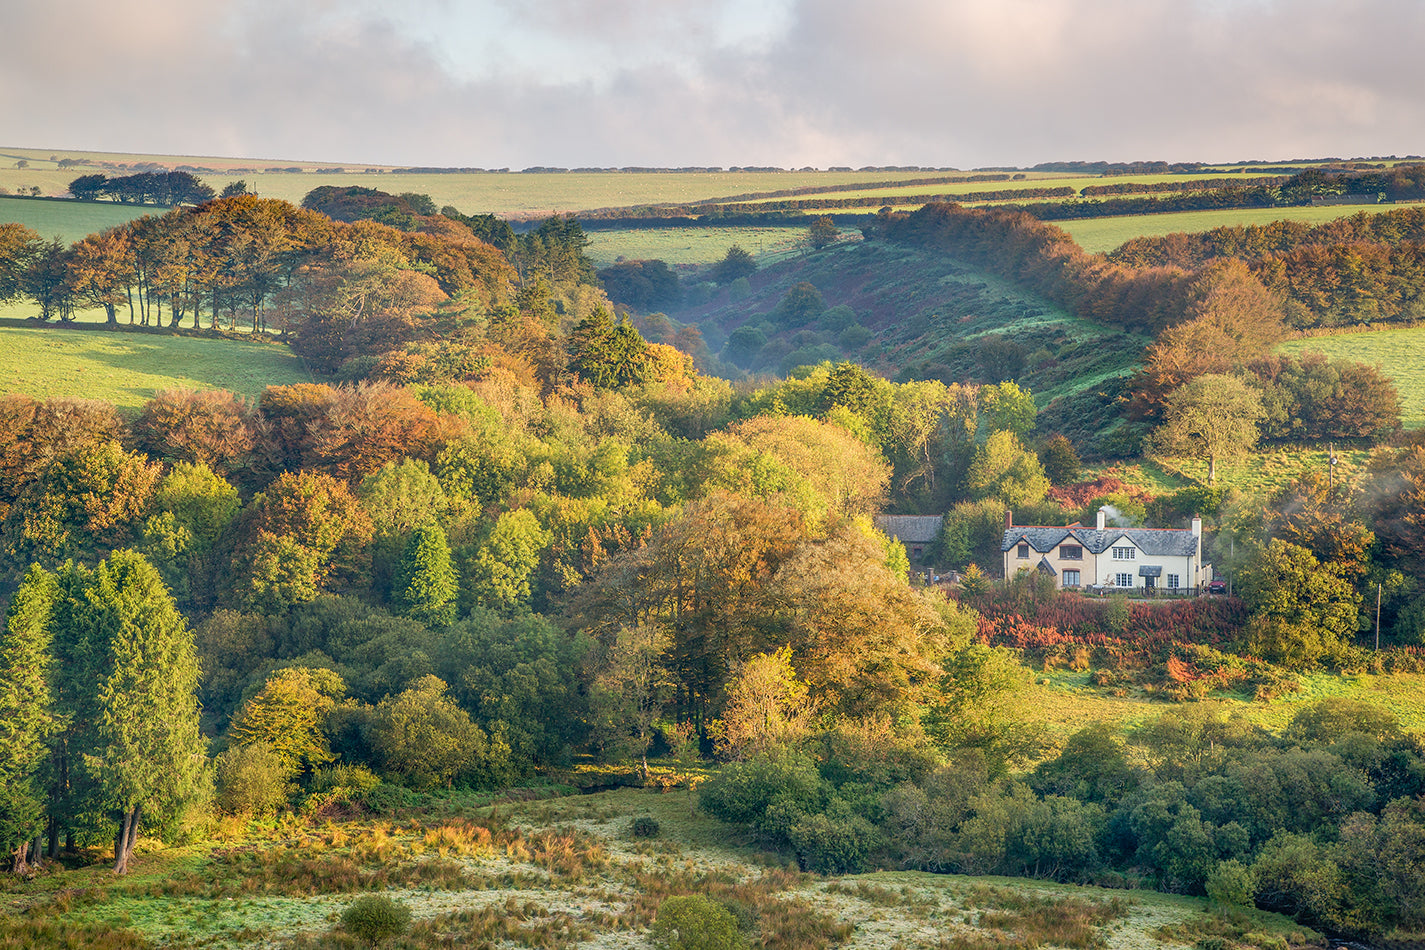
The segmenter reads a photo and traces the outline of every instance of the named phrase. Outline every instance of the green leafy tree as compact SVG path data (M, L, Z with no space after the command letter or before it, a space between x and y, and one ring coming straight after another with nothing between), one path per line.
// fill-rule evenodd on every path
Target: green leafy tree
M772 653L756 654L740 666L728 684L728 701L724 709L718 736L719 747L735 757L758 754L772 748L790 744L805 736L810 728L810 708L807 686L798 680L791 663L791 649L788 645Z
M605 649L595 683L597 705L611 744L616 748L623 747L639 760L643 776L648 776L647 751L652 741L654 725L671 695L672 680L666 665L666 656L672 645L672 637L658 624L642 624L634 627L622 627Z
M1208 484L1214 484L1217 459L1240 455L1255 446L1259 437L1257 424L1264 414L1259 394L1237 376L1206 373L1168 393L1162 423L1153 433L1151 443L1153 450L1162 454L1206 456L1208 464Z
M814 249L820 250L836 242L840 236L840 232L833 219L828 216L819 216L808 226L805 236L806 243Z
M410 926L412 915L409 907L386 896L373 894L360 897L343 912L341 918L343 929L375 950L382 942L405 933Z
M1253 612L1246 645L1254 654L1297 669L1314 667L1321 659L1338 656L1356 632L1361 597L1336 565L1322 565L1308 549L1274 538L1254 556L1239 574L1238 585L1242 597Z
M539 563L541 552L551 538L533 514L522 508L502 514L498 519L489 537L479 548L470 563L468 573L471 593L476 606L509 612L528 602L531 595L531 579Z
M341 677L333 671L319 668L293 667L271 672L260 690L246 702L235 717L229 731L229 741L238 748L261 745L278 757L288 779L333 761L325 733L328 716L345 695L346 687Z
M492 743L466 712L448 698L446 683L434 676L423 676L401 694L385 698L373 712L365 735L382 770L402 777L420 789L451 785L455 777L464 772L479 772L482 784L497 780L507 764L507 750L502 743Z
M416 528L411 534L393 582L393 598L403 613L428 626L445 626L455 621L459 590L459 582L445 533L437 524L429 523Z
M1038 455L1046 475L1054 485L1067 485L1077 480L1081 469L1081 462L1070 440L1062 435L1056 435L1048 439L1040 450Z
M153 512L144 524L142 551L160 571L179 603L208 602L213 568L211 557L219 539L240 509L238 490L202 463L179 462L159 483L149 506Z
M977 498L992 498L1011 509L1036 504L1043 500L1050 485L1037 456L1023 448L1014 434L1008 431L995 431L976 452L966 477L966 485Z
M650 359L647 344L635 328L624 319L615 322L604 307L597 307L592 314L578 325L571 334L568 342L570 370L582 380L599 389L616 389L646 381L650 371Z
M38 772L47 750L46 743L55 726L48 680L50 666L51 616L58 590L54 576L33 566L11 600L0 642L0 849L14 853L13 871L23 871L27 864L27 844L42 829L44 802Z
M653 945L661 950L739 950L744 944L737 926L737 920L726 907L709 897L699 894L666 897L660 904L651 931Z

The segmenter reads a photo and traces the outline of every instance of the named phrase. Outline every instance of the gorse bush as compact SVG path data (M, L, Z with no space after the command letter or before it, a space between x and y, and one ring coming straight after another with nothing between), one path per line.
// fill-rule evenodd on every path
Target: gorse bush
M652 930L653 944L661 950L735 950L743 946L736 919L726 907L709 897L693 895L667 897L659 906Z

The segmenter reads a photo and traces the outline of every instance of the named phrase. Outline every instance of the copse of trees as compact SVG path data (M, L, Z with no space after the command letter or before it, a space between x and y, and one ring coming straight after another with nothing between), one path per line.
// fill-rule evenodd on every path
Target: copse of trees
M82 200L108 199L112 201L173 207L180 205L197 205L213 199L216 193L212 187L205 184L191 173L182 171L144 172L125 176L111 177L101 173L81 176L70 182L68 190L74 198Z

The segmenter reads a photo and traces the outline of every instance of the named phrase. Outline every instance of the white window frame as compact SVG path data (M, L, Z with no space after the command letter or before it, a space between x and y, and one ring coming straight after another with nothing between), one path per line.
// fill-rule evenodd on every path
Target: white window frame
M1166 588L1170 590L1176 590L1180 589L1180 575L1176 574L1166 574Z
M1136 548L1129 546L1116 546L1112 548L1112 560L1136 560Z
M1077 570L1063 570L1063 587L1078 587L1081 583L1081 572Z
M1133 575L1128 573L1117 573L1115 576L1115 586L1121 588L1131 588L1134 586L1133 581Z

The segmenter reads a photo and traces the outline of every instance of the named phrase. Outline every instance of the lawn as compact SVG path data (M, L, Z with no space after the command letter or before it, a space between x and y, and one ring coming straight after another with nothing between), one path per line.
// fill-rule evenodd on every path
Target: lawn
M1409 429L1425 425L1425 328L1413 327L1308 337L1283 343L1277 348L1282 352L1297 354L1309 351L1319 351L1334 359L1348 359L1375 366L1395 382L1401 395L1403 424Z
M165 388L225 389L254 398L267 386L311 381L298 358L281 344L176 336L76 330L0 328L0 392L25 394L35 398L74 396L107 400L124 410L136 410L157 392Z

